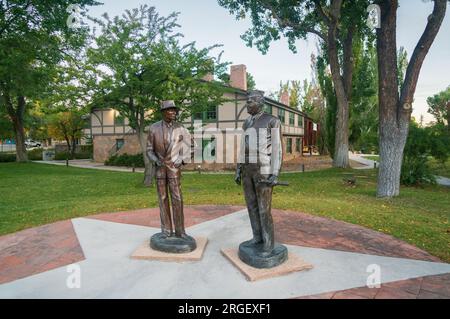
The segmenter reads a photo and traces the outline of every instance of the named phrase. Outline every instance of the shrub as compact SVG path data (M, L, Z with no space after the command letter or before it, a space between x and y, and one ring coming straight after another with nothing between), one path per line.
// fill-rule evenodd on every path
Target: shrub
M132 155L125 153L124 154L111 156L109 159L105 161L105 165L114 166L121 166L132 167L134 164L134 167L144 167L145 165L144 166L143 154L141 153L133 155Z
M14 153L0 153L0 162L15 162L16 160L16 154Z
M401 179L401 183L408 186L426 184L435 184L436 180L434 176L431 172L431 170L428 164L428 159L426 155L424 156L405 156L402 166Z
M88 159L92 158L92 153L88 152L79 152L74 154L74 159ZM55 160L66 160L67 156L67 152L59 152L55 154ZM69 158L70 160L70 155Z
M41 148L35 148L35 149L27 151L29 161L30 160L42 160L42 155L43 149Z
M408 136L404 151L404 155L401 173L401 184L408 185L432 184L437 183L432 173L428 163L428 157L431 151L432 138L427 129L418 126L416 122L411 122Z

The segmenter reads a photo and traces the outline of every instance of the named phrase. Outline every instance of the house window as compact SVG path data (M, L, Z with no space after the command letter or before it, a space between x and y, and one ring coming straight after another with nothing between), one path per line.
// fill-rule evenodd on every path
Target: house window
M217 120L217 110L216 106L211 106L205 111L201 112L197 112L193 114L193 118L194 120L209 121L213 121Z
M287 142L286 151L289 155L290 154L292 153L292 138L287 138Z
M263 109L264 112L270 114L272 114L272 106L267 104L264 104Z
M217 118L217 111L216 106L211 106L206 112L206 116L205 120L209 121L218 119Z
M294 126L295 122L295 114L291 112L289 114L289 125Z
M296 138L296 152L301 152L301 138Z
M119 112L115 112L114 123L115 126L123 126L124 124L124 118Z
M116 139L116 151L119 151L124 145L124 139Z
M299 115L298 116L297 122L299 123L297 123L298 127L303 127L303 117Z
M285 110L281 109L278 109L278 117L280 120L283 125L285 122Z

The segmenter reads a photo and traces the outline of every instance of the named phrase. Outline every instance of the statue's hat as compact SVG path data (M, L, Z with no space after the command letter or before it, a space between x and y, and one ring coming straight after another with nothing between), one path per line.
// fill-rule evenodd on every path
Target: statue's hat
M264 100L264 91L258 90L250 90L248 94L248 98L250 98L262 101Z
M172 108L179 109L179 107L174 104L176 103L172 100L164 100L166 101L162 101L161 104L160 110L162 111L163 110Z

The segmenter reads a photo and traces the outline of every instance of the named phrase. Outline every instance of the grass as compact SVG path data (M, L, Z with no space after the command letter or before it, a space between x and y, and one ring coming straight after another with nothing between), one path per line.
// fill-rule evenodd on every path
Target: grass
M374 161L379 161L379 155L374 155L370 156L362 156L363 158Z
M276 187L273 198L273 207L305 212L310 214L332 218L364 226L396 237L425 250L446 261L450 261L450 189L439 186L429 186L422 188L402 188L400 197L389 200L380 200L375 197L376 185L376 170L363 171L328 169L327 170L303 173L284 173L281 179L290 182L290 187ZM154 187L150 189L141 186L142 175L138 173L115 172L31 163L22 164L14 163L2 163L0 167L0 234L6 234L26 228L66 219L98 213L158 206ZM242 189L234 184L233 175L193 174L183 174L183 194L186 205L199 204L225 204L244 205ZM357 183L356 187L344 186L343 177L355 176Z

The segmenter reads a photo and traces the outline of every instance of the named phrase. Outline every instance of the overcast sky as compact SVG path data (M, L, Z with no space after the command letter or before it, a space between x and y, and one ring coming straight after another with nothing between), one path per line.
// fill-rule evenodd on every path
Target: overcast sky
M248 70L254 77L258 88L267 92L278 90L280 81L311 79L310 56L316 52L316 39L312 36L307 41L301 40L297 41L298 54L294 54L288 49L287 41L283 39L272 44L268 53L264 56L255 48L246 47L240 36L251 26L248 21L236 21L225 8L220 7L215 0L98 0L105 4L90 9L89 13L94 16L99 16L106 11L111 16L120 15L124 10L137 7L141 4L147 4L155 7L160 14L165 16L174 11L180 12L179 23L186 42L196 41L198 47L204 47L216 44L223 44L223 60L238 64L245 64ZM450 19L448 11L440 31L423 65L416 91L413 115L418 118L423 113L426 122L432 120L432 116L427 113L426 98L444 89L450 85ZM398 12L397 39L398 47L404 46L410 56L415 46L426 25L427 17L432 11L433 3L420 0L400 0L400 7Z

